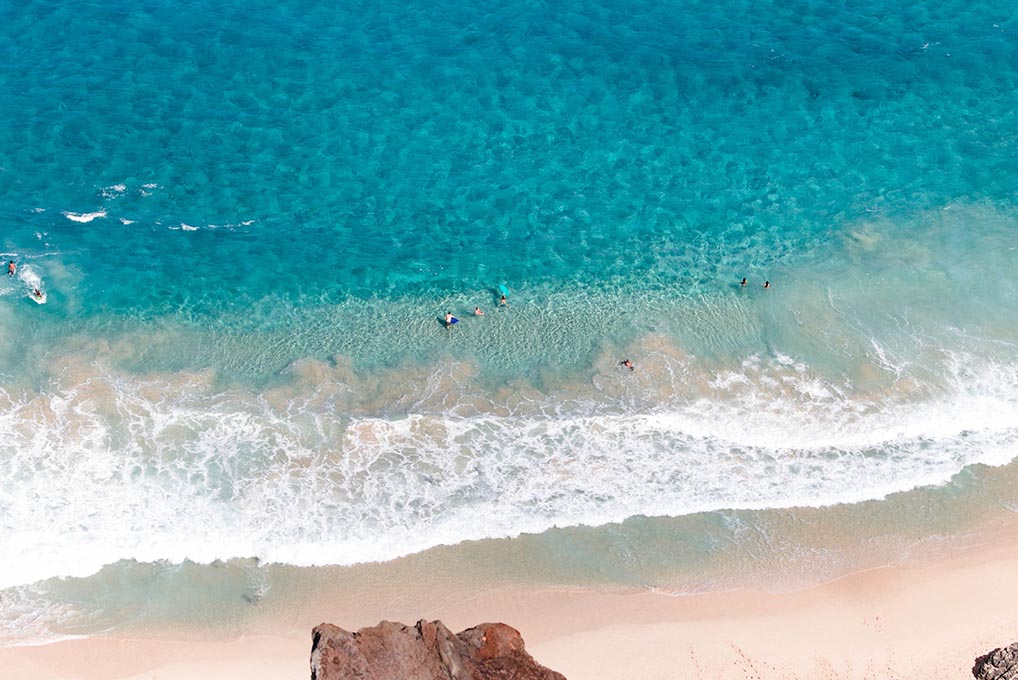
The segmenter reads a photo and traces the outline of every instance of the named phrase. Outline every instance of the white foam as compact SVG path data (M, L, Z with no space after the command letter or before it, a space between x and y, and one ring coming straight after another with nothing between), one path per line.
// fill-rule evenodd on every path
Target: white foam
M110 199L116 198L122 195L126 192L126 185L122 184L116 184L114 185L108 186L101 189L101 194L103 198Z
M3 594L0 609L0 646L35 646L54 643L63 640L79 639L86 636L54 633L54 629L59 627L62 622L80 620L80 612L70 604L54 602L31 586L6 589Z
M87 223L99 218L104 218L108 215L104 209L89 213L76 213L64 211L62 214L66 216L70 220L81 223Z
M233 229L239 226L249 226L255 222L255 220L249 220L236 223L216 224L210 223L197 226L184 223L180 223L180 225L175 227L170 227L170 229L188 231L197 231L201 229L209 230L224 229Z
M17 278L23 284L26 295L35 302L41 304L46 304L48 296L46 290L45 292L42 278L31 264L24 264L17 269ZM40 290L42 294L39 298L33 294L35 290Z
M219 224L209 223L199 226L195 226L182 223L180 226L181 229L187 231L196 231L200 229L212 230L223 229L234 229L240 226L249 226L255 222L255 220L248 220L237 223L231 223Z
M717 509L810 506L861 501L923 485L943 483L967 464L1005 464L1018 454L1018 366L982 363L958 354L948 372L949 387L934 398L848 396L837 386L817 379L801 364L783 357L771 363L758 358L744 362L744 381L722 377L714 395L640 412L585 407L573 415L535 405L528 415L458 417L434 411L393 418L357 417L338 422L330 389L348 393L329 378L283 400L242 392L216 392L202 376L133 378L84 363L61 368L61 382L45 393L0 394L0 440L6 462L0 482L0 536L9 559L0 564L0 587L61 575L85 576L119 559L209 562L238 556L302 565L386 560L441 544L543 531L554 526L613 523L634 515L680 515ZM447 368L419 385L418 403L427 403L429 390L449 390Z

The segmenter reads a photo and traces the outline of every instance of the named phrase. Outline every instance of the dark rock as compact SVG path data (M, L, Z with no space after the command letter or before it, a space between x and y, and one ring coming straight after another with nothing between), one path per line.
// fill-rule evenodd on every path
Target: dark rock
M525 650L523 639L516 629L501 623L484 623L455 635L439 621L429 622L422 620L412 627L384 621L375 626L352 633L330 624L322 624L314 628L312 637L311 666L311 680L566 680L562 675L537 664Z
M1018 680L1018 642L1007 647L996 649L989 653L976 659L972 672L973 676L981 680Z

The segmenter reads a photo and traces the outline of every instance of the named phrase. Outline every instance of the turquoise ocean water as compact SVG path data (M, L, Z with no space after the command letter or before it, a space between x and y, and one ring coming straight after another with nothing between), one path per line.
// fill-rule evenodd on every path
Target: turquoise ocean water
M159 601L168 572L210 600L253 601L279 586L279 569L390 560L440 545L529 534L523 544L573 566L546 579L639 584L717 559L716 542L736 545L769 510L873 501L918 487L963 483L976 464L1004 465L1018 455L1018 17L1007 2L508 2L498 7L444 0L422 3L130 3L22 2L0 4L0 256L17 262L18 274L0 284L0 639L20 643L113 629L140 614L185 621L189 611ZM759 550L735 551L724 578L754 571ZM233 589L209 563L234 565ZM495 307L500 283L511 289L508 308ZM1002 490L992 503L1018 509L1018 500ZM449 331L440 322L447 310L462 320ZM617 557L617 532L635 535Z

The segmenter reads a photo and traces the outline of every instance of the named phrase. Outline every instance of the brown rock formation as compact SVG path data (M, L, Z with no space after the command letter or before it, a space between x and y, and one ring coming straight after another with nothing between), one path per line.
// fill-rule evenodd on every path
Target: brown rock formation
M1007 647L996 649L989 653L976 659L972 674L980 680L1018 680L1018 642Z
M421 620L413 627L384 621L375 626L352 633L330 624L322 624L314 628L312 637L311 666L311 680L566 680L562 675L537 664L524 648L524 642L518 631L503 623L484 623L455 635L439 621L431 622Z

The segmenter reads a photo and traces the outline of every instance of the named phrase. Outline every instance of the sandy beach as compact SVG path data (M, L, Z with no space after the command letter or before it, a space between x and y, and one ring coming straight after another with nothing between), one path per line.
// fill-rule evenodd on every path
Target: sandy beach
M342 593L335 593L335 601L297 613L285 627L233 639L177 639L171 632L139 639L117 637L70 640L42 646L0 649L0 662L5 680L144 680L180 680L211 677L253 680L307 677L311 626L324 620L353 629L382 618L411 622L419 618L440 619L457 631L483 621L502 620L520 629L534 658L574 680L705 678L759 679L826 678L842 680L969 677L974 657L1018 639L1018 610L1009 603L1018 564L1018 533L1013 528L995 533L967 555L918 566L877 568L855 573L817 587L781 595L740 590L679 597L641 591L614 593L560 590L515 590L449 597L420 607L411 596L397 603L380 598L388 611L353 610Z

